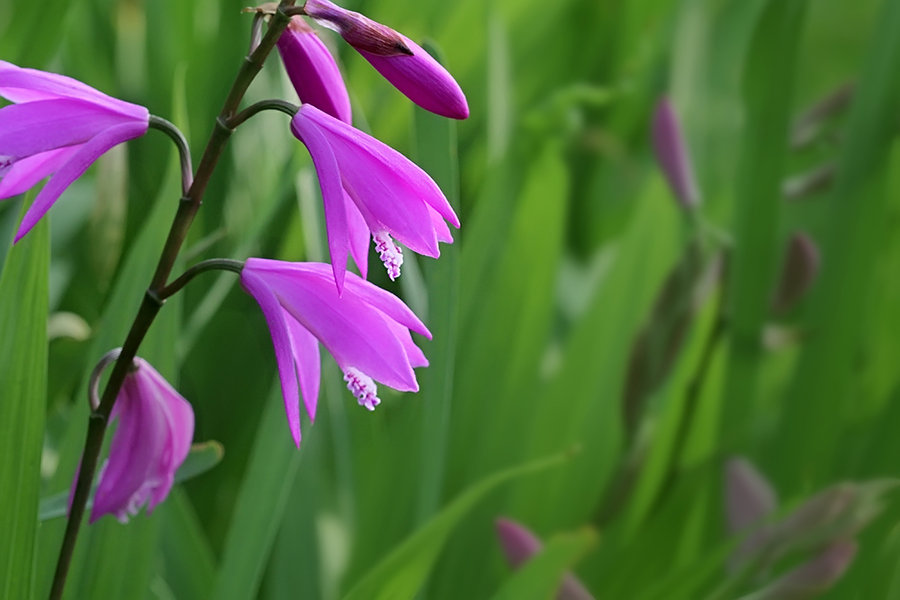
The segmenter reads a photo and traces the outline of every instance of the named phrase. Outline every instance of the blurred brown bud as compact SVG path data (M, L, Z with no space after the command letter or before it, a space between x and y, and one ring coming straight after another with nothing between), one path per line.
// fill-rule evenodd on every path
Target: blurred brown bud
M810 288L818 275L821 260L819 251L816 245L809 236L799 231L791 237L788 243L782 271L780 281L772 300L772 309L778 313L783 313L795 305Z
M746 535L740 545L734 552L729 561L730 571L736 571L744 565L766 545L768 538L768 528L764 522L765 518L771 515L777 507L777 495L770 483L748 460L742 457L729 459L725 468L725 504L727 525L730 533Z
M831 588L844 574L855 556L857 549L857 542L850 540L841 540L833 543L813 559L795 568L765 588L744 598L748 600L798 600L815 597Z
M652 128L652 135L654 148L657 160L677 200L684 208L692 209L700 204L700 193L696 182L690 157L678 118L668 98L664 97L659 100L654 113Z

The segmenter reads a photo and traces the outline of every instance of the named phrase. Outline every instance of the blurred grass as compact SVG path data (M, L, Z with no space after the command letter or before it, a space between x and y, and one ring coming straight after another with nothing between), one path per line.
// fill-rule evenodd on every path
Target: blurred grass
M418 40L429 39L467 94L473 117L455 124L416 110L336 36L322 34L338 52L361 126L422 164L443 187L464 222L440 260L412 258L402 286L390 283L372 255L370 279L424 307L435 341L422 344L431 360L417 395L383 392L384 403L373 415L356 409L327 357L318 419L295 452L272 392L275 361L262 315L229 274L199 279L168 305L141 352L195 405L198 439L222 440L226 457L215 469L184 485L157 512L123 527L111 519L91 527L80 542L67 597L219 598L215 581L233 597L338 599L363 583L379 588L376 568L411 540L423 539L431 564L409 581L402 597L503 597L572 566L597 597L705 598L727 581L720 470L728 453L748 454L791 503L836 480L897 475L900 266L900 6L895 1L787 0L568 0L560 3L386 0L345 2ZM99 355L122 342L178 201L170 147L152 132L86 175L52 211L49 312L70 311L86 319L92 338L48 341L48 383L41 495L57 493L70 484L84 432L83 379ZM75 76L111 94L144 104L185 128L197 156L245 48L249 22L240 2L101 0L68 2L0 4L0 59ZM190 258L256 256L298 260L322 258L321 210L306 154L289 133L284 115L266 114L235 134L188 243ZM726 274L692 319L664 380L643 397L635 436L625 429L622 400L635 342L644 330L655 345L668 339L652 326L661 287L699 237L728 254ZM686 221L653 163L648 138L650 111L661 94L669 93L682 119L704 197L702 226ZM862 534L860 555L830 598L896 596L898 507L891 503L876 527ZM805 298L784 315L772 316L767 307L789 233L807 231L822 249L822 275ZM558 452L574 452L563 466L508 482L434 538L422 527L490 473ZM517 518L548 540L548 558L512 579L493 536L493 520L502 514ZM791 122L807 107L849 81L856 84L851 106L803 150L788 147ZM783 202L779 189L785 178L826 162L838 165L833 185L801 201ZM34 563L36 598L47 588L62 529L52 521L38 528ZM249 96L295 98L275 59L255 83ZM3 257L21 204L0 202ZM790 336L774 346L761 338L774 324ZM16 409L4 379L0 415ZM16 343L3 325L4 351Z

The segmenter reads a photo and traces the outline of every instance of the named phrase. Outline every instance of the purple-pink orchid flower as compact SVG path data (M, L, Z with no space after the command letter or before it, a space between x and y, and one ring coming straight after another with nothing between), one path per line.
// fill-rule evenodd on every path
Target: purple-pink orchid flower
M369 235L373 238L376 249L392 280L399 276L403 255L392 237L413 251L431 257L439 257L438 241L451 243L453 239L445 220L458 229L459 220L444 195L428 174L400 153L370 136L308 104L303 104L291 122L292 131L308 148L317 172L323 198L328 242L335 283L340 291L343 285L348 255L352 255L363 277L367 276L367 252Z
M277 47L288 75L302 103L309 103L336 118L348 124L352 122L352 112L348 93L335 60L325 45L312 28L299 16L294 16L277 42Z
M683 135L678 117L671 103L668 98L664 97L657 104L653 118L652 133L654 149L657 159L670 186L677 200L684 208L691 209L700 204L700 192L695 177L689 152Z
M401 391L419 391L413 368L428 366L428 360L412 340L410 329L431 339L429 330L399 298L352 273L347 274L342 295L336 291L331 267L320 263L295 263L255 258L249 258L241 273L241 285L259 303L272 337L289 426L295 442L299 446L301 438L299 400L301 394L309 419L314 421L320 380L319 341L330 352L343 372L349 388L361 405L372 411L379 403L375 381Z
M167 496L173 484L175 473L184 461L190 449L194 428L194 415L190 404L144 359L134 358L135 369L126 376L110 417L119 422L111 444L109 458L102 468L89 522L93 522L106 514L111 514L124 523L146 503L148 515Z
M0 110L0 199L23 193L49 175L53 175L37 196L25 215L14 240L20 240L49 209L69 185L82 174L101 155L114 146L145 134L149 125L149 114L146 108L110 97L76 80L61 75L20 67L0 60L0 95L15 103Z
M412 101L423 108L439 115L457 119L466 119L470 114L465 96L460 87L447 70L423 49L408 38L390 28L353 11L347 10L327 0L307 0L304 7L305 13L325 26L335 30L369 62L385 78Z

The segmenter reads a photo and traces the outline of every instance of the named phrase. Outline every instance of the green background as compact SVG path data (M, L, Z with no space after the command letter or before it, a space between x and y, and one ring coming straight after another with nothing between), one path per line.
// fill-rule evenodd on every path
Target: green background
M435 333L433 342L418 339L432 364L419 372L420 394L400 394L381 387L382 405L371 414L355 405L330 357L325 357L318 420L304 425L302 449L294 449L284 417L272 348L261 312L230 273L204 275L167 304L139 353L177 386L196 411L195 441L220 440L226 451L218 466L176 488L165 504L123 526L110 517L82 530L67 590L67 598L548 598L564 570L572 568L597 598L737 597L765 583L727 575L722 470L727 457L745 455L772 481L785 508L834 482L896 476L900 453L900 179L900 4L894 0L495 0L346 2L417 41L429 40L467 94L472 117L460 123L416 109L335 35L322 34L339 56L354 106L354 123L418 162L440 184L464 223L438 261L405 253L404 275L394 285L371 255L371 280L402 296ZM45 224L9 250L25 197L0 202L0 597L46 597L65 521L36 522L37 499L68 489L88 421L84 379L103 352L121 344L155 264L178 200L178 175L169 141L154 132L107 154L62 196ZM48 0L0 3L0 59L66 74L173 121L189 135L196 161L247 46L251 18L235 0ZM321 205L312 164L281 113L263 113L234 134L182 255L183 266L210 257L326 260ZM861 533L859 554L829 598L900 598L900 507L890 500L874 526ZM668 94L681 119L704 199L696 216L678 206L654 160L649 131L654 105ZM785 312L769 309L789 237L802 230L821 251L821 267L811 290ZM542 558L512 577L492 528L499 515L522 521L548 543ZM798 120L808 107L852 83L852 102L824 121L807 143L796 140ZM250 90L248 99L296 98L274 55ZM783 183L825 165L835 172L830 183L799 198L784 199Z

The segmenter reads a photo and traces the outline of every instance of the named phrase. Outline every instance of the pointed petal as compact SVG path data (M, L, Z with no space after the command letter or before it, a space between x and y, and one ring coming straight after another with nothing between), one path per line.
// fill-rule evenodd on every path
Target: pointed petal
M147 120L149 116L146 108L111 97L77 80L61 75L33 69L23 68L4 61L0 61L0 95L15 103L30 102L58 98L70 98L87 100L128 117L139 120Z
M334 58L320 38L305 22L301 16L294 16L276 44L287 73L302 103L310 103L334 117L348 123L353 120L349 95Z
M112 127L98 134L80 147L67 163L60 168L39 193L25 215L15 237L15 241L21 239L49 209L52 205L72 182L83 174L86 169L101 155L114 146L125 141L141 136L146 132L147 128L145 124L130 122Z
M316 411L320 382L320 357L318 341L315 337L290 315L285 312L285 321L291 341L293 358L306 411L311 421L315 420Z
M401 35L402 40L413 55L402 54L386 56L376 54L357 48L361 55L386 79L413 102L425 109L439 115L456 119L466 119L470 115L465 95L458 84L446 69L422 48L408 38Z
M429 205L429 210L433 227L438 241L448 243L453 243L453 237L449 228L439 213L430 206Z
M367 278L368 253L369 241L371 233L365 220L354 202L347 196L345 196L345 205L347 213L347 217L350 247L350 252L359 270L360 274L363 279Z
M390 319L386 319L386 322L398 340L403 346L409 361L411 367L427 367L430 363L420 348L415 344L409 331L407 328Z
M20 158L62 147L86 142L104 130L126 123L140 123L132 119L125 119L120 115L99 106L78 99L54 99L11 105L0 109L0 154ZM144 131L148 127L144 121Z
M339 294L342 289L349 252L347 213L344 203L345 194L337 161L329 142L315 124L302 116L305 107L325 114L310 105L303 105L291 122L291 127L293 134L306 145L312 158L318 177L322 193L325 215L327 236L334 278Z
M321 275L303 276L301 272L267 274L266 281L277 296L282 306L309 331L322 342L342 368L354 367L376 380L396 389L406 391L417 389L415 377L402 344L394 335L381 312L374 309L356 294L344 292L340 297L334 288L332 279ZM347 279L358 278L351 273Z
M77 145L44 152L26 157L16 161L0 181L0 198L8 198L23 193L57 170L79 150L82 145Z
M298 382L292 353L291 338L284 320L285 316L278 300L261 277L257 276L252 267L252 259L248 259L241 274L241 282L243 287L259 304L269 328L273 343L288 423L296 445L299 449L301 438L299 407L299 395Z

